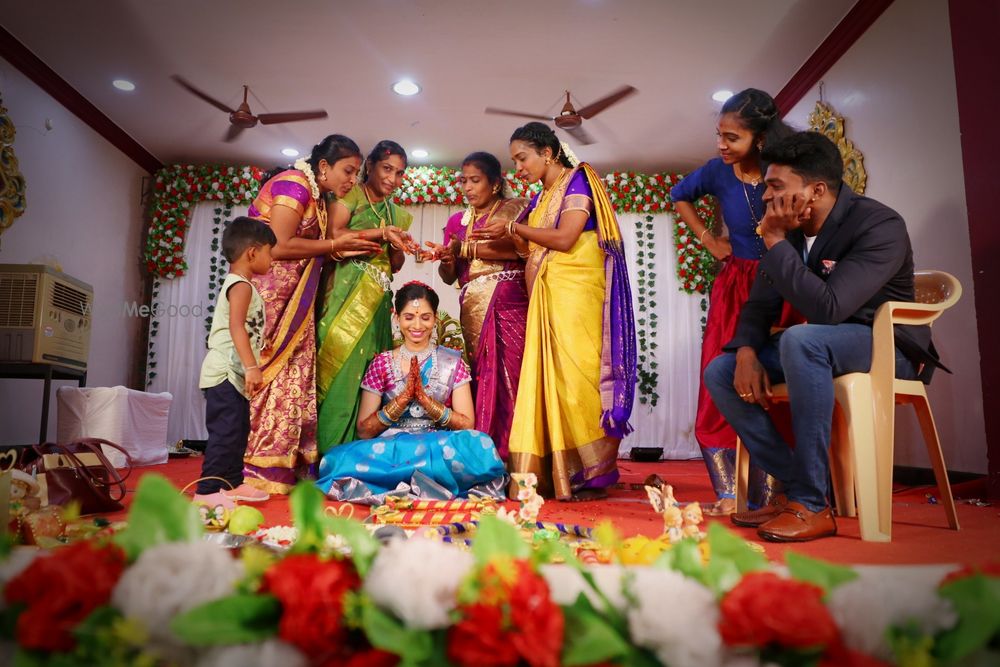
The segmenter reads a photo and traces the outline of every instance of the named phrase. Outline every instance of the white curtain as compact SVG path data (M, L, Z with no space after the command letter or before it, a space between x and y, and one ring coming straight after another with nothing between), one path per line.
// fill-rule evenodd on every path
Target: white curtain
M663 446L665 459L697 458L700 454L693 432L698 382L701 329L701 296L681 293L675 275L676 258L672 248L673 217L667 214L653 215L653 240L645 245L656 249L656 282L649 299L656 302L657 328L649 341L657 346L650 354L658 362L657 406L636 402L632 421L635 431L623 441L621 455L626 457L633 446ZM213 216L218 202L200 202L194 207L186 244L187 274L175 280L157 280L155 303L162 313L154 341L156 374L148 386L150 391L170 391L174 397L168 429L168 440L205 439L204 398L197 385L206 339L205 317L210 317L209 283L212 275ZM437 290L441 298L441 309L453 316L458 316L458 290L441 282L434 263L417 264L410 257L392 283L397 287L413 279L427 283ZM461 208L435 205L406 207L413 216L411 232L417 242L440 241L448 217ZM637 316L640 308L636 259L636 222L646 220L644 215L628 213L618 216L628 259L634 306Z
M168 391L174 396L169 417L167 435L170 443L183 439L206 440L205 415L205 400L198 386L201 365L206 351L207 332L205 321L212 316L209 306L214 307L214 300L210 299L209 285L213 272L212 255L222 256L217 250L213 251L214 210L219 206L219 202L200 202L193 207L185 248L188 271L182 276L173 280L157 279L154 285L154 298L151 307L158 322L156 334L152 339L156 366L147 370L156 372L147 389L152 392Z
M675 218L667 213L652 216L653 240L645 244L645 249L655 248L655 288L647 298L656 304L654 310L644 313L657 312L656 332L646 340L651 356L657 363L658 380L656 389L659 398L656 406L644 405L636 398L632 421L635 431L623 440L619 455L625 458L632 447L663 447L666 459L700 458L700 451L694 436L694 426L700 365L701 333L701 296L683 293L676 278L676 254L673 249L672 231ZM619 215L619 222L626 248L634 308L637 319L641 316L636 257L637 249L636 230L638 221L645 223L646 215L626 213Z

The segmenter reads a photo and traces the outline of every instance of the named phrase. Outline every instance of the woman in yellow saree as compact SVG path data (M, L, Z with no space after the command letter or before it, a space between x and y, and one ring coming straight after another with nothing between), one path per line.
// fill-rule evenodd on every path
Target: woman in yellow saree
M332 204L331 218L332 236L337 239L341 234L360 234L363 239L380 244L378 252L338 263L321 296L317 333L316 391L319 408L318 443L321 454L337 445L357 440L356 427L362 377L374 356L392 347L391 310L391 275L402 267L405 252L413 252L413 242L407 231L412 223L412 215L388 200L401 184L408 159L403 148L396 142L384 140L376 145L367 158L360 183Z
M636 372L635 327L620 231L601 179L589 165L577 163L566 145L559 142L552 128L535 121L515 130L509 146L519 177L543 184L543 190L529 203L527 221L495 225L473 232L473 238L496 238L506 233L527 258L525 270L529 299L524 355L510 439L509 470L516 473L533 472L538 476L540 492L566 501L605 497L606 488L618 480L617 456L620 439L632 429L628 423L633 403Z

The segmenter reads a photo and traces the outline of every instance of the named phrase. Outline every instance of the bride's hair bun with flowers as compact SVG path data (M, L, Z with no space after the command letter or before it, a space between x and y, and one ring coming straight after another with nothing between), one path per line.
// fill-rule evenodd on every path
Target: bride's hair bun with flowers
M416 300L426 300L430 304L432 311L436 314L438 310L439 300L438 294L428 285L420 281L414 280L405 284L396 292L393 305L396 313L400 313L405 305L410 302Z

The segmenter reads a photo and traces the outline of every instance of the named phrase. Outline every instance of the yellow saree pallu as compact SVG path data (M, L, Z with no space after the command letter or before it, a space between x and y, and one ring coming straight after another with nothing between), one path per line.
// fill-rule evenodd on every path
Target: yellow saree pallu
M631 409L635 367L634 334L627 281L624 274L617 224L602 186L588 167L581 167L594 193L592 205L588 196L566 192L576 170L540 199L528 222L531 227L556 227L561 211L592 206L597 223L595 231L584 231L569 252L552 251L533 244L525 272L530 296L523 363L510 440L510 471L536 473L541 493L566 499L579 489L607 487L617 479L617 452L621 437L628 432L627 419ZM621 311L613 309L624 300L629 302Z

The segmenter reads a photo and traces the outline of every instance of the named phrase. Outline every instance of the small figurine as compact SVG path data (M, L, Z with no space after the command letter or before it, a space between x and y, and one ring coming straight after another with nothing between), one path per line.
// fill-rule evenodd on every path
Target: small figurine
M665 532L670 542L674 543L679 541L685 537L683 530L683 523L684 521L680 507L675 504L666 507L662 512L664 523Z
M704 535L700 528L700 525L704 519L700 503L696 502L692 502L687 504L682 511L682 517L683 521L682 532L685 537L693 537L697 539L702 539Z
M10 507L12 514L17 515L40 509L41 505L41 500L39 496L40 488L36 480L30 475L18 469L11 469L10 494Z
M646 485L645 488L648 498L655 512L662 514L666 508L677 505L678 504L673 494L673 487L669 484L663 484L659 486Z
M533 473L512 473L512 478L518 490L516 499L521 503L517 515L520 522L526 525L536 523L539 512L544 503L544 499L537 492L537 476Z

